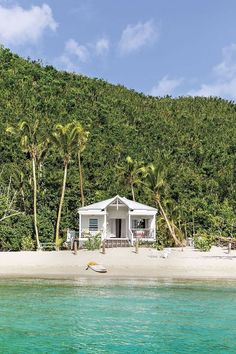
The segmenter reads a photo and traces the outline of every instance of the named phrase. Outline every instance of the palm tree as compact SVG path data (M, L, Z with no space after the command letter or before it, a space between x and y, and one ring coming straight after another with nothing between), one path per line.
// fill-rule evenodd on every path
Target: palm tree
M83 186L83 171L81 161L81 155L84 150L86 147L87 139L88 141L89 132L85 130L79 122L74 122L74 131L75 129L77 144L76 142L77 148L77 154L79 171L80 181L80 185L81 203L83 207L85 203L85 202Z
M161 202L161 191L164 187L165 185L164 174L164 170L160 168L156 168L153 164L150 164L146 169L146 173L147 187L152 194L153 201L160 210L160 212L163 217L165 221L169 231L174 241L177 246L181 246L181 243L176 236L175 231L175 225L173 228L173 223L168 217L165 211Z
M126 160L126 165L118 168L121 170L119 174L129 187L130 187L133 201L135 201L135 187L139 186L142 182L141 176L145 171L144 166L143 168L142 163L132 159L130 156L127 156L125 162Z
M64 173L60 200L56 225L56 229L55 242L58 250L60 245L60 240L59 236L61 216L64 200L66 186L68 166L71 160L73 154L75 150L77 139L77 134L74 122L65 125L59 124L56 125L52 134L52 141L56 146L61 157L63 161L64 169Z
M34 224L34 228L36 241L38 250L40 247L38 228L37 221L37 187L36 166L37 158L41 153L45 146L45 141L49 140L40 141L39 136L39 122L38 118L32 124L26 121L22 121L15 127L9 126L6 130L7 133L13 134L18 136L20 140L20 144L23 152L29 154L31 161L32 165L33 185L33 204Z

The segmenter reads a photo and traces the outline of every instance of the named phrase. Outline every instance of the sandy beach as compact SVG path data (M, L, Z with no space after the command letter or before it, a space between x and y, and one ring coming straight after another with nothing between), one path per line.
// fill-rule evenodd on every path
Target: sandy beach
M117 248L107 249L105 255L97 251L79 250L76 256L72 251L54 251L48 252L44 251L34 252L1 252L0 257L0 278L13 278L17 277L26 278L68 279L95 278L103 279L108 278L125 279L129 278L142 279L203 280L236 280L236 250L232 251L228 254L227 250L222 248L213 247L210 252L200 252L189 247L183 249L173 248L167 258L162 258L163 252L150 248L140 248L138 254L136 254L134 248ZM91 261L96 262L105 266L109 271L105 274L100 274L95 272L90 269L86 271L86 264Z

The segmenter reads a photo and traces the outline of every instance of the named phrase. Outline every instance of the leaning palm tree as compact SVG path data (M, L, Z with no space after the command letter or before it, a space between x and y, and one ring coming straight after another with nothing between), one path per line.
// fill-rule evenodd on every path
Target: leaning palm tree
M58 211L56 226L56 230L55 241L57 249L59 249L60 243L60 236L59 238L60 229L61 215L64 202L64 198L65 194L67 177L68 167L75 149L77 140L77 136L74 122L65 125L57 124L54 128L51 139L58 151L63 161L64 169L64 173L60 201Z
M166 212L165 211L161 202L161 191L165 185L164 172L164 170L160 168L156 168L153 164L150 164L146 169L146 179L147 183L146 185L150 192L151 192L153 200L155 204L160 210L160 212L164 219L166 223L168 229L174 241L177 246L181 246L181 243L176 236L175 229L175 227L173 227L173 223L169 219Z
M88 140L89 132L85 130L82 126L80 122L74 122L74 128L76 135L77 155L79 172L80 180L80 187L81 203L83 207L85 203L83 184L83 171L81 161L81 155L84 150L85 150L87 141Z
M36 241L38 250L40 247L38 228L37 221L37 185L36 168L36 164L37 158L45 147L45 142L49 141L45 138L43 141L39 139L39 128L40 130L39 123L40 123L37 118L32 124L26 121L22 121L15 127L9 126L6 130L6 132L12 134L16 135L20 140L20 144L22 151L29 155L31 160L32 165L33 185L33 204L34 224L34 228Z

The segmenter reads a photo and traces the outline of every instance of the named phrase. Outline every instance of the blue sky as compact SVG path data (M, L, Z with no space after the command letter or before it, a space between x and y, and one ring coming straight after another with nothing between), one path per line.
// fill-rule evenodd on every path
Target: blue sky
M34 59L40 59L46 64L51 64L60 69L77 72L92 77L102 78L114 84L120 84L146 94L161 96L169 94L173 96L188 95L218 96L236 100L236 0L48 0L0 0L0 43L22 56Z

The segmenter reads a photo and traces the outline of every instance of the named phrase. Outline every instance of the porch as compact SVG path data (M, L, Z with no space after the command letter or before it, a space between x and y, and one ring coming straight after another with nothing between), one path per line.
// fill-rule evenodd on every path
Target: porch
M152 242L155 241L155 231L153 225L155 222L155 216L134 216L128 215L128 217L122 217L122 214L116 215L112 214L113 218L108 213L100 217L96 216L91 216L85 219L83 223L87 222L86 227L81 228L81 232L79 235L79 239L82 241L86 241L90 237L99 234L102 241L105 240L107 245L116 245L122 247L126 244L127 245L133 245L137 238L138 239L144 241L148 241Z

